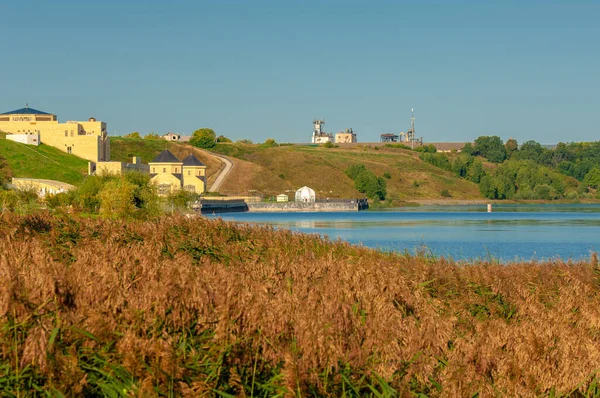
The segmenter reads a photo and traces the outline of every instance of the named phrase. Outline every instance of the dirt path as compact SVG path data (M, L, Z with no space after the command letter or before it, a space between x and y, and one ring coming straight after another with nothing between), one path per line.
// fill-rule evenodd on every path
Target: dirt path
M217 192L227 176L234 167L234 163L228 158L222 155L217 154L213 152L209 152L212 156L216 157L224 163L225 167L221 171L209 189L209 192Z

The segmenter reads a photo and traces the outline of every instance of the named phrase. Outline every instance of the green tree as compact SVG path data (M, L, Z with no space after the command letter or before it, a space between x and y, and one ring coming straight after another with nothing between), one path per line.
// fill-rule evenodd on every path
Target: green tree
M222 135L219 135L217 138L217 143L231 143L232 141L232 140Z
M344 172L355 182L355 188L360 192L365 194L368 198L373 199L384 200L387 195L387 183L383 177L377 177L374 173L369 170L362 164L356 164L348 167Z
M133 138L140 139L141 137L139 133L140 132L132 132L132 133L125 135L124 138Z
M475 159L467 168L466 178L471 181L475 183L480 183L481 179L485 176L485 171L482 163L479 159Z
M516 140L512 138L509 138L504 145L505 147L507 158L510 158L514 152L518 151L518 144Z
M199 148L209 149L214 147L216 144L216 135L213 129L207 128L202 128L193 132L190 140L190 144Z
M506 158L506 150L502 141L499 136L479 136L475 141L473 155L479 155L484 157L491 162L495 163L499 163L503 162Z
M531 160L539 164L543 164L541 162L544 151L544 149L541 144L532 140L530 140L523 143L520 148L517 154L515 154L515 158L521 160Z
M461 154L462 153L469 155L474 155L475 149L473 146L473 144L467 141L461 150Z
M345 174L353 180L355 180L359 174L360 174L367 171L366 167L362 164L357 164L349 166L345 171Z
M267 148L269 148L277 146L277 145L276 141L272 138L268 138L261 146Z
M118 178L108 182L104 185L99 195L100 203L100 208L99 213L102 217L114 219L127 219L132 217L136 209L134 198L135 185L122 178Z
M600 170L598 167L594 167L586 174L584 179L583 181L586 186L596 189L600 186Z

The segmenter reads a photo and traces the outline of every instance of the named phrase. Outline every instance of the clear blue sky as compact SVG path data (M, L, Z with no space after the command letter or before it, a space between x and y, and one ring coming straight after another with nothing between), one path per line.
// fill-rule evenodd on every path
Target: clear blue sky
M85 119L91 115L108 123L109 133L122 135L132 131L164 133L170 131L186 134L206 126L235 140L248 138L258 143L272 136L279 142L301 142L309 140L314 116L326 119L325 131L337 132L351 126L361 141L377 141L381 133L407 131L412 106L415 110L417 135L428 141L465 141L487 134L546 143L600 140L600 1L447 1L341 1L275 0L153 1L6 1L2 6L0 74L0 113L23 107L27 101L33 108L57 114L61 121Z

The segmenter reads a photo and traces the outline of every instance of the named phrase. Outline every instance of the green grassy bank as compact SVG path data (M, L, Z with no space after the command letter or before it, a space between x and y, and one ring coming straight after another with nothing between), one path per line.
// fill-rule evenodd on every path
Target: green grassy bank
M7 140L2 135L0 138L0 156L5 159L13 177L17 177L47 179L55 180L77 185L81 183L87 174L88 166L88 161L72 155L63 152L53 147L42 144L36 147L22 144Z
M130 222L84 219L40 213L22 216L6 213L0 217L0 370L0 390L7 396L258 396L478 396L599 396L597 372L600 367L600 274L595 257L588 263L459 264L429 257L389 254L283 230L235 225L218 220L167 218L144 222Z

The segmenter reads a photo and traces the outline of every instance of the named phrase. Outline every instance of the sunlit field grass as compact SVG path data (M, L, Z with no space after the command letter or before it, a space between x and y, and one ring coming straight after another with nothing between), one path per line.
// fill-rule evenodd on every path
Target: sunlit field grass
M219 220L170 218L146 222L126 222L75 218L41 213L24 216L0 215L0 390L3 396L296 396L477 396L599 396L597 371L600 367L600 274L595 256L588 262L568 263L563 262L499 264L492 262L461 264L422 255L390 254L288 231L251 226L239 226Z
M56 180L76 185L80 184L87 174L88 168L88 161L61 151L53 147L45 145L34 146L18 143L5 139L0 136L0 155L5 159L14 177L19 177L49 179Z

